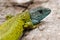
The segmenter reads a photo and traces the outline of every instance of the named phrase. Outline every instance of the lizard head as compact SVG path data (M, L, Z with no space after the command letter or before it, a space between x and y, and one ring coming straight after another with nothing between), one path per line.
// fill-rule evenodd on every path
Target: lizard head
M30 12L31 19L33 24L37 24L41 22L40 21L46 17L46 16L50 14L51 10L49 8L39 7L38 8L32 9L28 12Z

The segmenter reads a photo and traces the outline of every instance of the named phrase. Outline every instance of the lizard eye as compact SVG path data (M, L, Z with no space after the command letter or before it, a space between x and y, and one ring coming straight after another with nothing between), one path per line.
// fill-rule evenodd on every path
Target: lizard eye
M41 15L43 12L43 10L38 10L38 11Z

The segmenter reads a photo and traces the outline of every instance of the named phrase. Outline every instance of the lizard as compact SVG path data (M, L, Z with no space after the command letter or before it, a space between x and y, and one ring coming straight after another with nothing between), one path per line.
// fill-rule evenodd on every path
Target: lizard
M8 16L8 20L1 24L0 27L0 40L19 40L19 37L20 39L23 34L24 29L26 28L30 29L34 29L35 28L34 25L36 25L40 23L42 19L43 19L48 15L50 14L51 10L48 8L40 7L39 7L29 10L23 12L18 14L17 15L12 17L11 15L10 19Z

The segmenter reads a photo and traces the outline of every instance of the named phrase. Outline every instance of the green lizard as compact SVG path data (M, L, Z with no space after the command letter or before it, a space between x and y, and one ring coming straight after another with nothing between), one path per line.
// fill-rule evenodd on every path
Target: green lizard
M10 19L6 21L1 25L0 26L0 40L19 40L19 39L23 34L24 28L32 28L30 29L36 28L33 26L37 24L41 22L40 21L48 15L51 11L50 9L41 7L37 7L39 8L32 9L28 11L26 11L13 17L10 17Z

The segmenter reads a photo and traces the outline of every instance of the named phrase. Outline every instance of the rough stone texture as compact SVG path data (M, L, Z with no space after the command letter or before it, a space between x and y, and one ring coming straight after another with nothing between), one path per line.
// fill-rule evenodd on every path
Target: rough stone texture
M51 9L51 14L48 16L43 20L42 21L41 23L37 25L37 28L31 31L26 35L23 37L22 36L22 40L60 40L60 0L41 0L40 2L36 2L37 1L39 0L35 0L35 2L35 4L31 5L30 8L35 8L33 7L41 6L46 7ZM0 23L4 22L5 20L5 16L8 14L12 14L13 15L17 14L21 9L22 11L22 8L16 7L7 7L5 6L9 4L10 5L12 5L10 3L5 1L4 3L3 0L0 0ZM5 3L6 3L6 4L5 5ZM7 4L7 3L8 3L8 4Z

